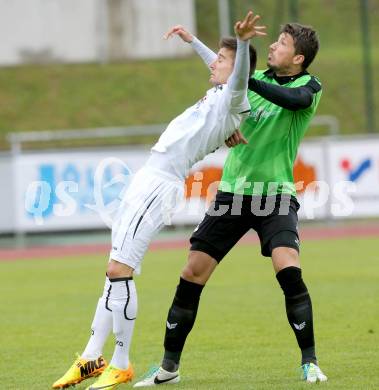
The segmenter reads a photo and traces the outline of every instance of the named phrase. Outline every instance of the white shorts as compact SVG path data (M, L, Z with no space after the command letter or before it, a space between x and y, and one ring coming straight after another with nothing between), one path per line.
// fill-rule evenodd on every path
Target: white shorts
M183 197L184 193L184 182L174 175L145 166L135 174L126 192L115 219L112 225L112 249L110 253L110 258L127 265L133 268L138 275L140 272L142 259L153 237L161 230L164 225L169 225L176 206Z

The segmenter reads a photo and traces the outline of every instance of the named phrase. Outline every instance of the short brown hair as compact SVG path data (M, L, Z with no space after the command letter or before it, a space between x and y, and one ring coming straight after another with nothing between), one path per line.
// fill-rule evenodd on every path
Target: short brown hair
M306 26L296 23L288 23L281 27L280 33L287 33L293 37L295 49L295 54L300 54L304 56L304 60L302 64L302 68L303 70L307 69L314 59L319 49L319 40L316 31L310 26Z
M225 37L220 40L219 44L219 48L224 48L229 49L235 52L236 54L237 48L237 39L232 37ZM249 76L251 76L255 71L257 59L257 54L255 48L251 45L249 45L249 51L250 65Z

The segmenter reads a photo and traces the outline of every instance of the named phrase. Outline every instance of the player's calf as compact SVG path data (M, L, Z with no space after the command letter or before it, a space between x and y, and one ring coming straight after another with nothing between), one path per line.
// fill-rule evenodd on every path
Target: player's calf
M196 317L201 293L204 286L199 284L187 281L180 277L180 282L177 288L175 296L167 317L165 338L164 342L165 352L162 366L165 370L173 372L177 371L182 350L183 350L186 339L194 324Z
M277 279L284 293L285 297L286 310L288 321L295 334L297 341L302 353L302 364L309 363L317 364L317 361L315 353L315 346L313 326L313 317L311 300L307 289L303 281L300 268L294 267L287 267L277 273Z

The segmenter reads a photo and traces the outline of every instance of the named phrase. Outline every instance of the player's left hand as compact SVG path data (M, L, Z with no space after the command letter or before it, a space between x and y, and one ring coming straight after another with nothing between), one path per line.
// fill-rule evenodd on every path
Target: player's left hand
M257 26L256 24L260 17L259 15L254 15L253 11L249 11L245 17L243 21L238 21L235 23L234 30L237 37L241 40L245 41L250 39L255 36L263 36L267 35L265 31L266 26Z
M225 141L225 145L230 148L233 147L234 147L240 144L248 144L248 142L239 129L238 129Z

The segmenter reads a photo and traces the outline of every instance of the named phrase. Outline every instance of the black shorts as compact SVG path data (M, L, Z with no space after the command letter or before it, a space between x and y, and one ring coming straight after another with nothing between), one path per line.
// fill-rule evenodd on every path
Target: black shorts
M270 257L273 249L280 246L294 248L299 252L299 237L297 227L298 220L297 213L300 206L295 197L285 194L274 196L256 196L238 195L219 191L202 221L194 231L190 239L191 249L204 252L220 262L223 258L247 231L254 229L259 236L262 256Z

